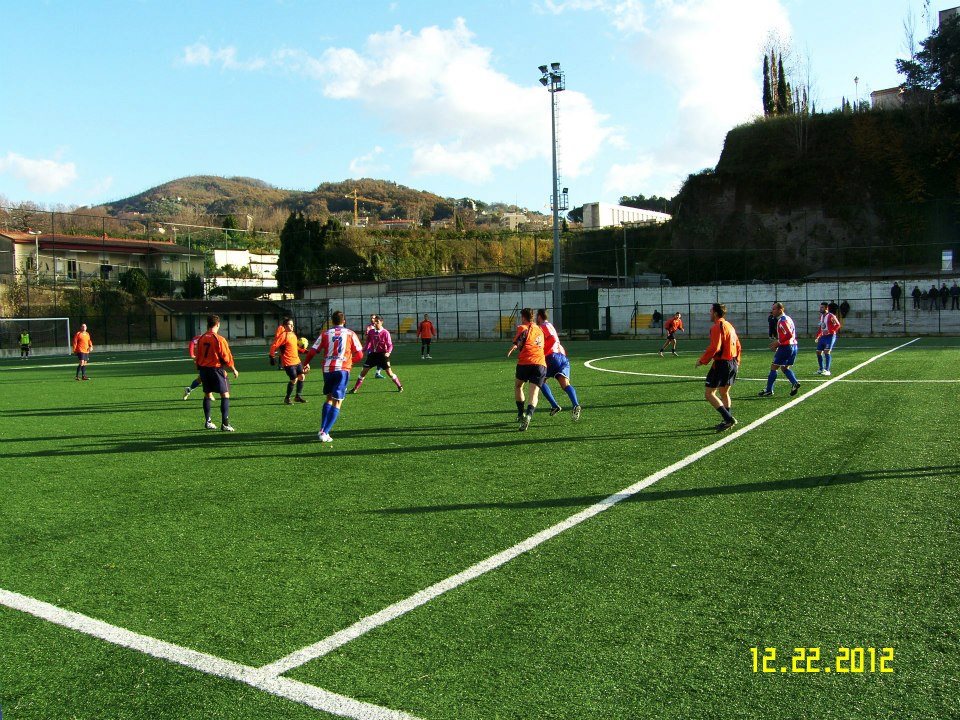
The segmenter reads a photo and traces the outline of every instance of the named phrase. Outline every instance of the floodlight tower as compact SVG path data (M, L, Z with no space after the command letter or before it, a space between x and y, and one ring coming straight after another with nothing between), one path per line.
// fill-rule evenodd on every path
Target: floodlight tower
M537 68L541 71L540 83L549 89L551 97L552 174L552 200L551 204L553 215L553 318L555 326L562 332L562 303L560 279L561 272L559 211L566 208L566 189L563 194L563 209L561 205L557 156L557 106L556 93L565 90L565 74L561 71L560 63L554 62L549 65L542 65Z

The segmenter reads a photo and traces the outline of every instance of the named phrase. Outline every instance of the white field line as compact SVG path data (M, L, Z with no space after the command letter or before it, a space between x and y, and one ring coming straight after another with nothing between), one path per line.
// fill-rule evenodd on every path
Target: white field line
M548 528L466 569L358 621L352 625L260 668L262 672L277 676L325 655L375 629L427 603L435 598L501 566L545 542L633 496L646 488L701 459L827 388L832 384L885 356L911 344L920 338L916 338L908 342L878 354L785 403L753 422L690 455Z
M276 696L336 715L357 720L418 720L414 716L357 700L294 680L266 673L258 669L147 636L7 590L0 589L0 604L99 639L214 676L243 683Z
M601 357L583 362L584 366L597 371L609 373L658 378L703 380L705 375L687 375L663 373L654 373L603 368L593 364L609 359L654 355L658 353L633 353ZM840 382L848 383L869 384L955 384L960 383L960 379L876 379L872 380L844 379ZM802 382L822 383L831 381L821 375L813 379L801 375ZM768 378L746 378L738 376L737 381L756 382L766 382ZM839 376L833 380L839 380Z
M130 365L179 362L177 363L193 363L192 359L188 356L164 359L124 360L98 360L96 356L92 355L91 359L93 363L90 367L98 366L105 367L120 365ZM36 365L23 365L4 368L0 368L0 372L9 371L22 370L55 368L76 367L76 362ZM234 358L242 358L263 357L262 353L253 354L247 353L245 354L234 354Z

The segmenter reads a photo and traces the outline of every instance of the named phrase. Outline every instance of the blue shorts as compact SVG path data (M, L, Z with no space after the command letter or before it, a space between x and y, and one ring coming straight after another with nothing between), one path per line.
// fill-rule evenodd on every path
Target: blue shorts
M570 363L568 357L561 353L552 353L546 357L547 366L547 370L546 374L548 378L551 377L563 376L569 379L570 375Z
M798 345L788 345L784 346L780 346L776 349L772 363L772 364L782 366L791 366L795 364L798 351Z
M349 371L343 370L338 371L326 372L323 373L324 382L323 394L334 398L341 401L345 398L346 390L350 375Z
M77 357L79 361L88 361L89 357L89 353L84 353L78 352L74 354L77 356Z
M832 350L835 344L837 338L837 334L832 334L828 335L824 335L819 338L817 342L817 351L819 352Z
M223 368L199 367L198 373L201 380L204 393L214 393L222 395L229 392L230 388L226 373Z
M301 362L295 365L284 366L283 369L286 373L291 381L297 380L298 376L303 375L303 366Z

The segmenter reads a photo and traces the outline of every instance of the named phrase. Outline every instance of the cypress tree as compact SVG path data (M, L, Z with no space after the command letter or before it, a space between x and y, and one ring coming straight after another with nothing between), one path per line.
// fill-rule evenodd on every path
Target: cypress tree
M777 100L778 114L789 114L789 105L787 83L784 73L781 55L778 61L777 78Z
M772 113L772 106L773 100L771 91L769 62L766 54L764 54L763 67L763 92L762 99L764 116L770 116Z

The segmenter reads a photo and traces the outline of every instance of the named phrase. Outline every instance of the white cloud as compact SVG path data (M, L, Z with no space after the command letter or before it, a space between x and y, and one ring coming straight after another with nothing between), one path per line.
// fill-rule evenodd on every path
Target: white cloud
M318 59L298 50L282 50L274 56L285 68L318 80L326 97L359 102L410 146L414 173L447 175L478 183L491 180L499 169L511 169L530 159L550 156L549 94L539 85L520 86L492 67L490 50L475 43L463 19L457 19L449 30L431 26L414 33L399 27L369 36L363 49L329 48ZM562 106L560 134L576 139L562 146L562 168L566 176L574 177L584 171L612 132L587 97L580 92L566 91L557 97Z
M685 174L716 164L726 132L760 113L762 46L771 29L788 38L791 24L780 0L595 0L546 0L543 7L550 12L589 11L603 13L627 43L632 44L644 69L661 79L674 92L672 130L653 147L607 170L606 186L634 193L640 191L635 184L632 189L621 185L631 177L659 183L658 192L673 192ZM664 113L670 113L669 103L665 103Z
M349 165L349 170L354 177L371 176L378 174L388 169L387 166L376 162L376 159L384 153L383 148L379 146L375 146L373 150L352 160Z
M218 65L224 70L245 70L249 71L262 69L267 66L268 62L260 57L242 61L237 59L237 49L232 46L221 47L215 51L205 44L199 42L185 48L180 61L189 66L205 66Z
M29 191L44 194L56 192L73 183L77 177L77 171L74 163L64 163L48 159L31 159L9 151L5 157L0 157L0 174L7 173L24 182Z
M654 175L656 169L652 159L646 158L634 163L614 164L608 169L603 187L604 192L617 196L637 194L647 188ZM651 194L649 191L643 194Z

